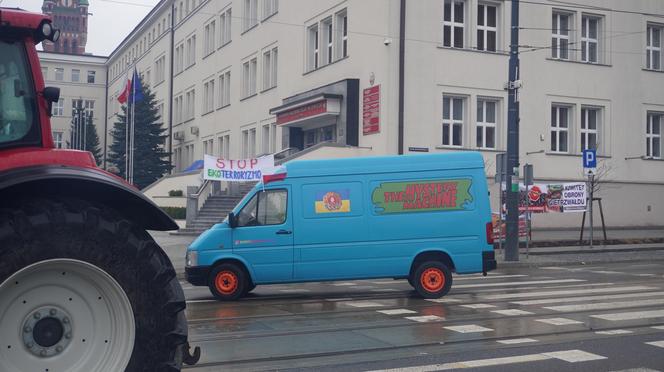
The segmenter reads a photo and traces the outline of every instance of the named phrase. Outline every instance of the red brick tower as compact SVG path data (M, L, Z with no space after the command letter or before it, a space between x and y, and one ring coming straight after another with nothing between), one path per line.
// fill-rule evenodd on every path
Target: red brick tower
M44 0L42 8L43 13L50 15L53 19L54 26L62 31L59 41L55 43L44 41L43 45L44 51L74 54L85 54L85 48L87 40L88 12L88 8L89 4L88 0Z

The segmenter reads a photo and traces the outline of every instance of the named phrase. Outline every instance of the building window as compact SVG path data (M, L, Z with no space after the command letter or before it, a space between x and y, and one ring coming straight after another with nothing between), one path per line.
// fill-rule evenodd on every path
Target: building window
M204 83L203 98L203 114L208 113L214 111L215 99L215 80L213 79Z
M477 49L494 52L496 51L497 39L497 7L492 5L482 4L478 4L477 25Z
M202 142L204 147L203 150L204 150L203 154L206 155L213 155L214 149L214 139L210 139Z
M277 86L277 77L278 55L278 48L274 48L263 53L263 89L265 90Z
M569 59L569 47L570 37L569 28L571 15L566 13L554 12L552 16L552 58L561 59L565 60Z
M646 54L646 68L652 70L662 70L661 36L664 27L660 26L648 25L647 29L647 33Z
M175 120L176 124L179 124L183 122L183 97L184 96L180 95L174 98L174 112Z
M318 61L319 53L319 41L318 24L311 26L308 30L308 51L309 49L308 58L308 70L314 70L318 68L319 64L319 59Z
M186 68L188 68L195 64L196 60L196 35L194 35L187 39L186 44L187 47L186 52L187 57L186 60Z
M462 48L464 47L464 24L465 14L464 12L465 0L444 0L443 29L443 45L447 47Z
M497 102L483 99L478 99L477 108L476 144L478 148L494 149L496 148L497 106Z
M53 103L52 108L52 115L55 116L64 116L64 99L60 98L58 101Z
M184 43L183 43L176 47L175 52L175 58L174 65L175 63L174 69L176 74L182 72L184 68Z
M443 96L443 110L442 141L442 145L447 146L462 146L462 135L464 119L464 99L459 97Z
M257 62L257 58L253 58L243 64L243 97L248 97L256 94L256 84Z
M338 56L336 57L340 59L348 56L348 19L346 10L339 12L336 16L336 27L338 34L337 38L338 42L337 52Z
M551 109L551 151L564 153L568 152L568 141L570 108L563 106L557 106L553 105Z
M262 154L270 154L276 152L276 131L277 127L275 122L270 124L262 125L262 134L261 138L262 144Z
M184 120L186 121L194 119L195 115L195 106L196 102L195 97L195 90L191 90L185 93L185 99L186 97L185 105Z
M218 105L220 108L226 106L230 104L230 85L231 73L230 71L226 71L219 76L219 101Z
M661 128L664 121L664 113L648 113L647 117L646 138L646 157L660 159L661 157Z
M278 0L263 0L263 9L262 16L263 14L263 19L265 19L277 13L278 9Z
M258 24L257 9L257 0L244 0L244 8L243 27L243 31L246 31Z
M224 159L229 159L230 157L230 135L225 135L218 137L219 150L218 155L218 156Z
M599 28L600 18L583 15L582 18L581 50L582 58L582 62L596 63L598 62Z
M581 140L581 151L588 149L598 149L598 144L599 125L601 118L600 108L591 108L581 107L581 124L580 128Z
M76 69L72 69L71 74L71 81L74 82L79 82L80 80L80 70Z
M95 79L96 73L97 72L89 70L87 73L87 83L92 84L96 83L95 82Z
M157 84L163 82L165 78L165 60L166 62L165 56L161 56L155 63L155 84Z
M214 20L205 26L204 39L204 55L206 56L214 52L216 47L215 43L216 29L216 21Z
M334 58L333 51L333 28L332 19L331 17L322 21L322 30L323 34L322 36L324 47L322 51L322 56L321 60L323 65L332 63Z
M229 9L222 13L220 19L220 29L221 33L220 42L221 46L225 45L231 41L231 27L232 11L233 10Z
M60 149L64 148L63 147L63 133L61 132L52 132L54 144L55 148Z

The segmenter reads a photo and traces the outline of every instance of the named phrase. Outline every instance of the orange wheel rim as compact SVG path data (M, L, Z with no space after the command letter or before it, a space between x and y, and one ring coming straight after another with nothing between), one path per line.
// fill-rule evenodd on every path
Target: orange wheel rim
M430 292L436 292L442 289L445 284L445 278L444 274L440 269L434 268L428 268L421 274L420 281L424 289Z
M215 286L218 291L223 294L231 294L237 290L238 284L238 279L236 275L232 272L228 271L223 271L218 273L215 279Z

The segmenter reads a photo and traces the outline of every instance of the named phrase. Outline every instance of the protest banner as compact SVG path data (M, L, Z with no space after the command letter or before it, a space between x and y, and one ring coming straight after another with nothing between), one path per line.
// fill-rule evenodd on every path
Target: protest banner
M204 179L208 180L234 182L251 182L262 181L264 175L273 174L275 169L273 155L269 155L258 158L243 159L237 160L224 159L209 155L204 155L204 166L203 173Z
M519 184L519 212L525 212L527 206L530 213L550 213L585 212L587 203L587 195L586 184L582 182L575 183L535 184L529 187L527 194L525 184ZM505 192L503 184L503 194Z

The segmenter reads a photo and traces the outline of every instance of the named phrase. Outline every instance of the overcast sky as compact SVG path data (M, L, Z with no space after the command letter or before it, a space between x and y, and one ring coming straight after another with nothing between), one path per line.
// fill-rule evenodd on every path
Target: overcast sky
M92 14L89 18L88 38L85 52L97 55L108 56L152 8L160 0L89 0L90 5L88 10ZM44 0L0 0L0 7L18 7L29 11L40 12Z

